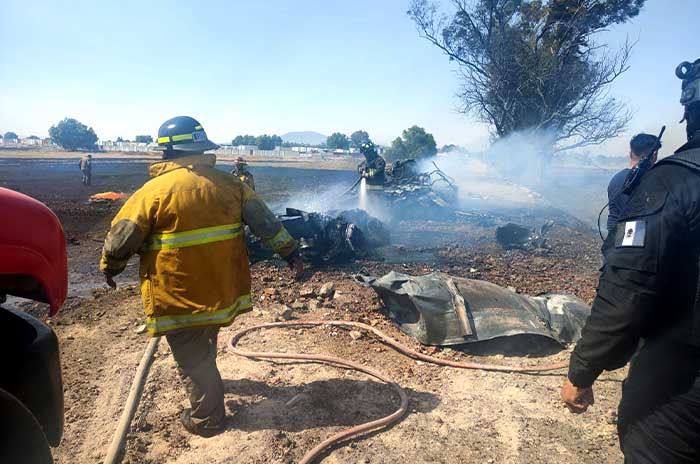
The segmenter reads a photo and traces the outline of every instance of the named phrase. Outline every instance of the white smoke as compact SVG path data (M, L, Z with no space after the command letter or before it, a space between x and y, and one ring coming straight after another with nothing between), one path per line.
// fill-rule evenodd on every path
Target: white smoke
M484 153L484 158L497 170L504 176L517 183L529 186L535 186L542 182L546 164L551 159L554 136L546 131L534 130L513 133L494 142Z
M599 209L606 203L607 183L616 170L625 167L623 163L602 168L590 162L590 157L578 157L571 153L558 153L555 157L552 151L552 135L544 132L527 131L515 133L498 140L482 152L454 151L438 155L430 159L420 161L419 166L424 172L434 168L433 161L458 184L461 207L483 210L514 207L554 206L587 223L594 227Z
M281 212L288 207L295 208L303 211L323 213L336 209L344 205L349 201L349 195L344 195L350 185L336 185L323 185L310 188L302 193L297 192L285 199L270 203L270 208L274 211Z

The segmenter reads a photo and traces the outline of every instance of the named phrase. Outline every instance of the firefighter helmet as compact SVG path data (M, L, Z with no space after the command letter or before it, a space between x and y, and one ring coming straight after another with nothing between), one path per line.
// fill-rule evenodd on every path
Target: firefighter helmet
M377 155L376 149L374 143L368 140L361 145L360 150L361 153L366 156Z
M682 93L680 101L682 105L687 106L693 103L700 101L700 58L693 63L683 62L677 66L675 73L678 78L682 79Z
M218 148L219 146L209 140L205 131L201 124L193 118L188 116L178 116L168 120L162 124L158 131L158 136L157 141L159 150L168 151L177 151L198 153Z

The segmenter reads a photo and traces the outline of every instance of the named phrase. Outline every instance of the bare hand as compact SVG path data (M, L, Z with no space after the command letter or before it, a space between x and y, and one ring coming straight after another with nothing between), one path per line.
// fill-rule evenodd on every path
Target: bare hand
M571 383L571 381L567 378L562 387L561 392L561 397L568 409L572 412L578 414L585 412L589 407L595 403L593 390L592 387L584 388L577 387Z
M105 275L105 281L107 284L111 289L115 289L117 288L117 284L116 283L111 276Z
M297 255L288 262L288 266L290 270L294 273L294 277L296 280L300 280L304 273L304 265L301 256Z

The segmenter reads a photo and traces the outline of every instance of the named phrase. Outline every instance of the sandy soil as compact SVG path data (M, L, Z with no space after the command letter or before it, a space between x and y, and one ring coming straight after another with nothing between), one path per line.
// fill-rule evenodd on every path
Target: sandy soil
M414 348L442 358L509 364L534 364L565 360L569 352L548 340L535 337L515 337L468 346L462 350L421 347L392 326L373 290L357 286L348 276L360 270L377 276L392 270L417 274L438 270L461 276L488 280L532 295L551 290L573 293L590 302L593 297L599 260L598 244L590 230L556 225L550 238L551 250L534 253L501 250L493 241L494 227L510 218L501 214L484 221L482 215L452 223L405 223L392 261L368 261L311 269L304 282L293 282L280 263L259 263L253 266L255 310L241 317L220 335L219 365L224 381L230 419L225 432L210 440L189 435L176 420L187 400L166 343L161 343L147 383L145 393L130 432L123 463L223 463L228 462L291 463L324 438L345 427L385 415L397 407L398 399L390 388L363 375L318 364L254 362L236 357L226 351L227 340L236 329L280 318L283 305L294 306L293 317L357 320L371 324ZM573 416L558 402L562 373L539 375L504 374L443 368L407 359L366 336L356 339L344 330L323 328L311 330L276 330L251 334L241 345L259 350L331 354L363 362L391 375L407 392L410 399L409 414L392 428L350 441L324 455L326 463L462 462L547 463L560 462L621 463L615 432L615 412L624 371L609 373L596 386L596 404L585 416ZM141 302L135 282L135 259L119 279L120 288L110 292L101 282L97 267L102 239L119 204L87 204L88 195L105 190L134 191L145 179L145 160L106 160L95 171L93 187L82 187L74 158L0 158L0 185L25 192L47 203L63 221L68 243L71 289L65 307L50 321L61 342L66 408L65 438L54 453L58 463L94 463L103 458L147 338L135 330L142 322ZM299 170L278 169L257 176L268 199L286 198L309 183ZM424 235L422 227L434 232L443 229L458 231L463 238L434 248L413 248L408 237ZM333 281L338 291L331 300L300 295ZM335 177L304 171L319 184L346 179ZM38 315L46 310L41 304L19 302L19 306ZM545 218L520 216L535 223ZM275 187L286 191L275 196Z

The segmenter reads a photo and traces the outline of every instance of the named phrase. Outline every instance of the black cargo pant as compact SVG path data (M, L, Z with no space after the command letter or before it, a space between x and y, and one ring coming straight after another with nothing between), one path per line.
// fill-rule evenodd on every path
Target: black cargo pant
M185 384L191 406L191 420L197 427L211 428L222 426L225 415L223 383L216 365L218 326L185 330L166 336L181 375Z
M623 394L619 410L618 433L626 464L671 464L700 463L700 373L698 369L700 362L700 353L682 347L647 343L640 351L631 366L628 378L623 385Z

